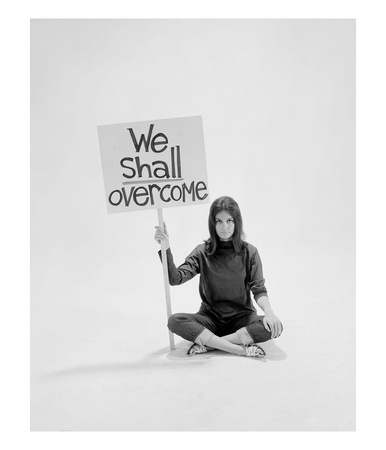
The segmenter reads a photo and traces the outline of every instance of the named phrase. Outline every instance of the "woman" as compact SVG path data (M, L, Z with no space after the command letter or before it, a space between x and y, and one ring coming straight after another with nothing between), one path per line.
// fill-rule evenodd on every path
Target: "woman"
M179 285L200 274L199 291L202 305L196 314L181 313L174 314L169 318L168 325L170 331L194 343L188 350L188 356L216 349L242 356L265 356L265 351L257 344L281 336L283 327L277 316L273 313L265 287L260 257L256 248L243 240L243 229L241 213L238 204L230 197L223 196L215 200L211 206L208 221L210 237L204 244L198 245L178 268L175 266L169 244L169 238L167 231L163 232L160 227L156 227L155 240L159 243L166 241L169 281L171 285ZM265 316L258 316L252 301L251 294L259 307L264 311Z

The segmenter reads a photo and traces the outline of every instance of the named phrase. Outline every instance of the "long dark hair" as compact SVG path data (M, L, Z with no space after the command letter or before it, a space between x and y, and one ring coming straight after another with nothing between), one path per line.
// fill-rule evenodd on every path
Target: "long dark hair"
M212 255L216 252L218 244L220 240L216 232L216 215L222 211L228 212L233 218L235 227L233 235L231 239L236 252L241 252L244 248L246 244L242 241L245 237L243 230L243 224L240 209L236 201L232 198L228 196L221 196L211 204L208 221L208 225L210 237L206 242L206 247L208 255Z

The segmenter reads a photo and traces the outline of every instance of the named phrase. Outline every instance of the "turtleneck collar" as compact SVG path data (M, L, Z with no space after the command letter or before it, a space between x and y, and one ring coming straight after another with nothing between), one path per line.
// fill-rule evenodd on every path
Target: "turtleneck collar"
M227 249L234 248L233 241L218 241L218 248Z

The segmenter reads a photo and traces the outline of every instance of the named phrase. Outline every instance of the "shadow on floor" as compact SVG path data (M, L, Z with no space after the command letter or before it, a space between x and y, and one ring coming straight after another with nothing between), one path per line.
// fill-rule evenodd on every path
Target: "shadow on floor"
M140 359L135 361L96 363L84 364L65 368L34 376L34 380L45 380L71 376L85 376L91 374L97 375L100 374L124 372L129 372L134 370L141 371L139 370L158 369L168 369L170 365L167 360L165 362L165 357L168 357L170 351L168 346L151 353ZM201 364L202 360L189 358L185 358L196 364Z
M86 375L91 373L98 374L148 369L168 369L169 366L163 357L176 363L180 363L180 367L189 367L193 364L202 365L207 360L218 357L225 358L235 358L235 355L217 350L191 357L187 356L187 351L191 344L190 342L184 341L179 344L175 350L171 350L167 347L158 350L147 355L143 358L134 362L116 362L92 364L86 364L62 369L35 377L37 379L53 379L68 376ZM272 341L260 344L266 352L266 358L247 358L253 361L265 362L272 361L278 361L286 359L286 353L282 350Z

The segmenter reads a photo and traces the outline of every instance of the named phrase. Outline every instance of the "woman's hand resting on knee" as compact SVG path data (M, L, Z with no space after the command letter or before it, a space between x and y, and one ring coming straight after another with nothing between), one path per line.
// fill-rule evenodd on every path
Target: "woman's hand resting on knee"
M278 337L282 334L283 328L283 326L279 318L272 312L267 312L263 320L264 327L268 330L267 331L271 332L271 338L273 339Z

